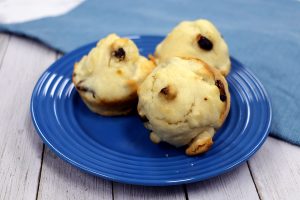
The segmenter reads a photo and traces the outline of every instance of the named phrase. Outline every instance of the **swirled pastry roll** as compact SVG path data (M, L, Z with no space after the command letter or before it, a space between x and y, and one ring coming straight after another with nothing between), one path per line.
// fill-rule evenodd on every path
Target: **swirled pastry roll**
M219 32L215 26L208 20L201 19L194 21L184 21L177 25L157 47L154 56L157 63L163 62L169 58L174 56L194 58L197 58L202 60L211 66L219 70L222 74L226 76L230 72L231 64L229 56L228 49L227 45Z
M90 110L102 115L123 115L129 113L131 110L136 108L137 98L137 89L141 83L154 67L153 62L140 55L137 47L132 40L125 38L121 38L115 34L111 34L99 41L95 47L85 56L81 60L75 64L72 79L75 86L81 97Z
M187 145L186 154L191 155L195 155L207 151L213 143L212 139L217 129L222 125L228 114L230 106L230 97L227 82L221 73L217 70L200 60L196 59L173 57L158 65L139 87L138 94L139 99L138 106L138 112L144 122L145 127L151 131L150 137L153 142L157 143L163 141L168 143L177 147Z

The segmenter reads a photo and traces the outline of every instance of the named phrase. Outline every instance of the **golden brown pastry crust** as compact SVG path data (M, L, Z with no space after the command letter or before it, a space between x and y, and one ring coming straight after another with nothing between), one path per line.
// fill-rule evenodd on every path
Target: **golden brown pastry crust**
M194 138L187 148L185 152L187 155L192 156L200 154L205 152L209 150L213 144L213 140L212 139L214 132L214 130L207 130L210 132L200 134L202 135L198 135L201 137L198 137Z

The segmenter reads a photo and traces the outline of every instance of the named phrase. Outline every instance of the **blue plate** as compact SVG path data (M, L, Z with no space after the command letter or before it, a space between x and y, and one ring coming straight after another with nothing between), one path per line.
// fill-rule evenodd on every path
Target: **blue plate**
M271 105L265 89L256 77L238 61L232 58L232 70L227 78L232 98L231 110L225 123L214 137L214 145L207 153L194 157L186 156L183 148L177 149L167 144L153 144L149 138L149 133L145 128L136 114L122 117L103 117L89 111L74 88L71 78L74 63L80 60L83 55L87 54L96 44L95 42L84 46L64 56L48 68L37 82L32 95L31 104L31 110L33 122L38 133L46 145L62 159L87 172L111 180L125 183L157 186L174 185L194 182L210 178L227 172L245 161L258 150L265 140L269 131L271 119ZM154 52L155 46L164 38L157 36L131 36L144 56Z

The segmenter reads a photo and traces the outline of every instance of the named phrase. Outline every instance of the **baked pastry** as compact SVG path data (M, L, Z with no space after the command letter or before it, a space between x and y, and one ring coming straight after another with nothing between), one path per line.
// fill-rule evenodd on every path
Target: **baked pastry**
M183 57L197 58L202 60L211 66L217 68L222 74L226 76L230 71L231 65L227 45L219 32L215 26L208 20L201 19L194 21L184 21L177 25L157 47L154 56L158 63L163 62L169 58L174 56Z
M162 141L166 142L177 147L188 145L186 152L187 155L195 155L207 151L213 143L212 139L217 129L222 125L228 114L230 106L230 96L227 82L219 71L200 60L196 59L173 57L162 63L160 63L144 81L139 88L138 93L139 100L138 105L138 112L144 123L145 127L151 131L150 138L155 143Z
M115 34L111 34L99 41L93 49L77 63L75 63L72 79L75 86L81 97L90 110L99 114L111 116L128 114L133 108L136 108L137 98L137 89L139 85L152 70L155 67L153 62L140 55L137 47L132 40L125 38L121 38Z

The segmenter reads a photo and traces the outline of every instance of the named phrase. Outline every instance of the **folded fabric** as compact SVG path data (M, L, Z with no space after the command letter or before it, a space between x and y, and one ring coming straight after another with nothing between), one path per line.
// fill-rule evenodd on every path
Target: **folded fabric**
M0 25L0 30L35 38L53 48L63 52L67 52L87 43L97 40L109 33L114 32L123 35L139 34L156 35L166 35L179 21L203 18L211 20L219 28L228 44L231 55L240 61L247 67L251 69L261 81L270 95L273 109L273 120L270 134L300 146L300 108L298 100L300 100L300 83L299 79L300 75L300 1L282 1L278 0L270 1L240 1L236 0L222 1L174 1L168 0L156 2L150 1L101 1L90 0L85 2L66 15L38 20L20 24Z
M53 0L49 1L31 0L2 0L0 3L0 23L8 24L11 23L16 23L25 22L33 20L40 19L45 17L56 16L62 15L73 9L85 0Z

